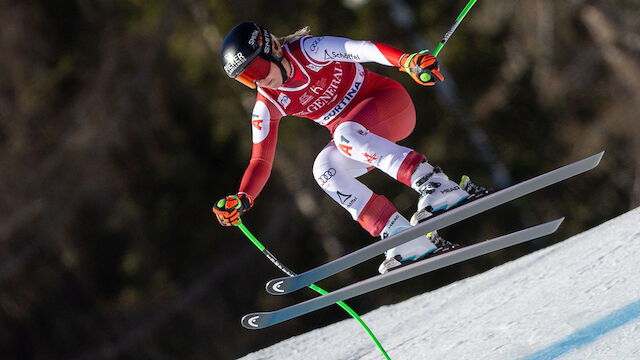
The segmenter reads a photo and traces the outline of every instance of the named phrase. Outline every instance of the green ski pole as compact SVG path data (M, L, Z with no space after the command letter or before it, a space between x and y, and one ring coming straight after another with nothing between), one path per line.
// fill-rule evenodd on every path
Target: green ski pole
M283 271L287 276L295 276L296 274L279 261L276 257L271 254L266 248L244 225L240 219L236 225L255 246L275 265ZM374 334L354 310L350 308L347 304L342 301L336 303L355 319L356 319L369 335L379 349L387 360L390 360L390 358L385 350ZM328 292L314 284L307 286L321 295L326 295Z
M437 57L442 48L456 29L463 19L467 14L471 8L476 2L478 0L470 0L462 11L457 18L454 23L444 36L432 54L435 57Z

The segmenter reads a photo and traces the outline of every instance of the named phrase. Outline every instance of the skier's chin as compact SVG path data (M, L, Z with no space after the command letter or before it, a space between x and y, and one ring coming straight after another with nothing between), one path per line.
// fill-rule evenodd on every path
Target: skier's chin
M270 89L277 89L283 84L279 81L277 80L271 80L266 87Z

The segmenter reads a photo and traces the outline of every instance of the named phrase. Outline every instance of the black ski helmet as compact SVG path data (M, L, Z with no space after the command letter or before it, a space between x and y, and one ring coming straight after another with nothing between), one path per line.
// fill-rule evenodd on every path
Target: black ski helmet
M255 81L266 77L269 71L271 61L280 68L284 84L287 78L286 72L282 63L282 58L273 54L272 49L272 43L273 39L269 31L252 22L244 22L237 25L227 34L222 45L221 54L221 61L224 69L228 76L235 79L252 88L255 88Z

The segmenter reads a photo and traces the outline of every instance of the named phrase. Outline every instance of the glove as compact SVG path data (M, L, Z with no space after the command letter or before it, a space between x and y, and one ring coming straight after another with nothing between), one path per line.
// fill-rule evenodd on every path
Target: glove
M245 193L241 192L236 195L230 195L220 200L214 205L212 209L221 225L226 226L235 226L240 220L240 216L250 209L253 204L253 198Z
M445 79L439 71L439 64L434 56L426 54L429 50L423 50L418 53L409 54L405 54L401 57L399 70L407 73L418 83L425 86L431 86L435 85L436 81L441 82Z

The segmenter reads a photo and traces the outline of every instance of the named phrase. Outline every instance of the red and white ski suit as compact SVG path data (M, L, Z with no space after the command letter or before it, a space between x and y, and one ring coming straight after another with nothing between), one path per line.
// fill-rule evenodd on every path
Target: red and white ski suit
M313 167L314 177L323 190L345 209L373 236L378 236L396 209L386 197L376 194L356 179L375 167L409 186L412 172L425 156L395 143L405 138L413 131L416 119L414 106L406 90L397 82L367 70L359 63L372 62L397 67L403 52L385 44L334 37L311 37L307 36L284 45L284 55L291 65L292 72L288 80L278 89L259 88L252 116L253 145L250 163L243 177L239 190L255 197L260 193L270 176L277 140L277 131L280 119L286 115L309 118L329 129L334 139L318 154Z

